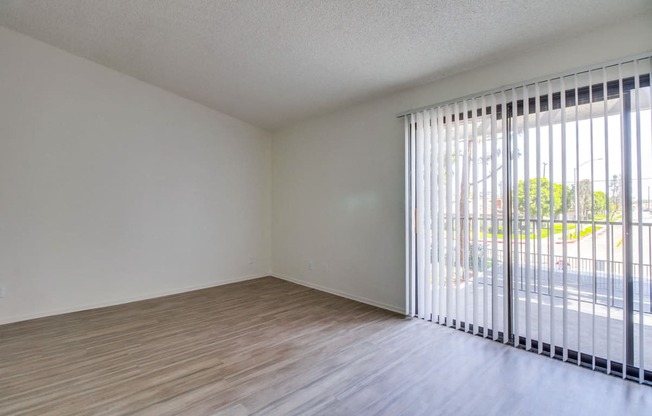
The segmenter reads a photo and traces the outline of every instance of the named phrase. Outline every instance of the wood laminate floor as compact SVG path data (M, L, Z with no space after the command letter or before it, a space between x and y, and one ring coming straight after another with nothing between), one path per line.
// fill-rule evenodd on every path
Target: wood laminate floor
M240 415L253 414L294 415L526 415L652 415L652 389L456 331L272 278L264 278L151 300L0 326L0 415Z

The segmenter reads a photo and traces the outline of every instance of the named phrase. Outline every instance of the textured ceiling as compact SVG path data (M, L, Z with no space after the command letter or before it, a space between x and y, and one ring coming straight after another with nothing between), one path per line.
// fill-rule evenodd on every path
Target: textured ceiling
M483 0L89 0L0 0L0 24L263 128L274 130L306 117L341 106L473 68L542 44L572 36L594 27L648 11L652 8L651 0Z

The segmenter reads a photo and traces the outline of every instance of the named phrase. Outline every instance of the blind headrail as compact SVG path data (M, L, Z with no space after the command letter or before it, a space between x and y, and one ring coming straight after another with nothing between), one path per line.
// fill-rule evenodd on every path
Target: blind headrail
M490 95L520 87L527 87L545 81L558 79L579 74L585 73L603 68L612 67L617 65L624 64L647 58L652 58L652 51L648 51L640 54L620 58L609 61L577 68L573 70L561 72L555 74L539 77L532 79L498 87L456 98L438 103L428 105L408 110L395 115L398 119L414 113L421 111L451 104L458 103L468 100Z

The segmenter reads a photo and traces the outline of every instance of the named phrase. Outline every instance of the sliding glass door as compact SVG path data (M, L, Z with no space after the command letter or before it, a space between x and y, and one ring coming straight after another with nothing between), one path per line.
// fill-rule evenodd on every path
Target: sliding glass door
M408 299L409 314L551 356L645 381L651 381L652 357L652 146L650 108L650 58L645 57L498 91L409 114L406 118L407 153Z

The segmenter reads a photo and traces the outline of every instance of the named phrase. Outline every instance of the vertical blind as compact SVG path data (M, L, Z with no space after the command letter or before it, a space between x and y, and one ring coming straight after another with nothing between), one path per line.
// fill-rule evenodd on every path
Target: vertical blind
M647 383L652 382L652 296L652 120L650 116L650 90L651 59L649 54L481 94L405 114L406 161L407 314L560 359Z

